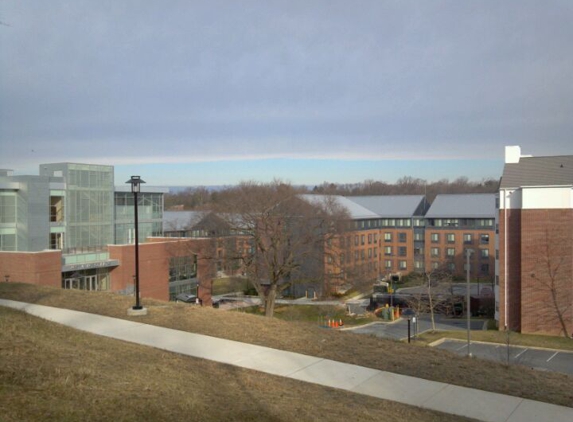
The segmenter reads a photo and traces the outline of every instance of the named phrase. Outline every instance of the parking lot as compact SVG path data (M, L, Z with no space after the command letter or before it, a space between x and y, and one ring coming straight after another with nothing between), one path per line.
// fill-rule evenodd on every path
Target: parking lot
M397 321L392 323L386 322L378 322L354 328L349 328L355 333L373 335L378 337L387 338L398 340L402 340L407 339L408 333L408 321L402 318ZM436 330L442 330L446 331L453 330L467 330L467 323L465 319L448 318L441 315L435 315L435 322ZM428 314L417 318L416 324L411 323L411 334L412 338L416 332L420 334L433 328ZM484 329L485 321L475 320L471 320L471 330L480 330Z
M514 346L477 342L471 342L470 347L471 355L477 358L492 360L512 365L516 364L541 370L557 372L573 375L573 352L569 352L561 351ZM447 350L462 355L467 355L467 342L462 340L446 339L438 342L433 346L440 349Z

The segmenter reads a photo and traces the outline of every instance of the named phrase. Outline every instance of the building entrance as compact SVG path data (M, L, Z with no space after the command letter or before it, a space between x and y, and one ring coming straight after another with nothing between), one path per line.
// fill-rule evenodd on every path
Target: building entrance
M63 273L62 284L62 288L67 289L71 289L93 291L104 291L109 289L109 273L103 269L96 270L88 270L71 273Z

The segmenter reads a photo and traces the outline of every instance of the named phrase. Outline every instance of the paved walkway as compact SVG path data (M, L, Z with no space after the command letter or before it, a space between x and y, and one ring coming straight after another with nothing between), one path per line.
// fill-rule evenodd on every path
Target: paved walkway
M573 409L520 398L410 377L315 357L165 328L119 319L57 308L0 299L0 305L20 310L41 318L94 334L153 347L177 353L321 385L424 408L484 421L535 422L543 421L568 422L573 421Z

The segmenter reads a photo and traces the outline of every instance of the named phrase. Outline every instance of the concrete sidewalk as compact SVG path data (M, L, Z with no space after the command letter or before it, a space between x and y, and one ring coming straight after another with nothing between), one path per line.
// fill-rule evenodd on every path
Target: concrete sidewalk
M537 422L542 421L573 422L573 409L515 397L420 379L310 356L196 334L148 325L136 322L57 308L0 299L0 305L23 311L35 316L87 332L191 356L321 385L424 408L484 421Z

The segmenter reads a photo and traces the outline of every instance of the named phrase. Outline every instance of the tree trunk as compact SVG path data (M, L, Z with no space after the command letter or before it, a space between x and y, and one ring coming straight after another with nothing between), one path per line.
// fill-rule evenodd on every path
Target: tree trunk
M433 331L436 331L434 315L434 310L432 298L431 285L431 281L429 277L428 280L428 287L429 305L431 318L432 328Z
M265 316L268 317L273 317L274 313L275 302L277 290L276 285L272 285L269 289L265 299Z

